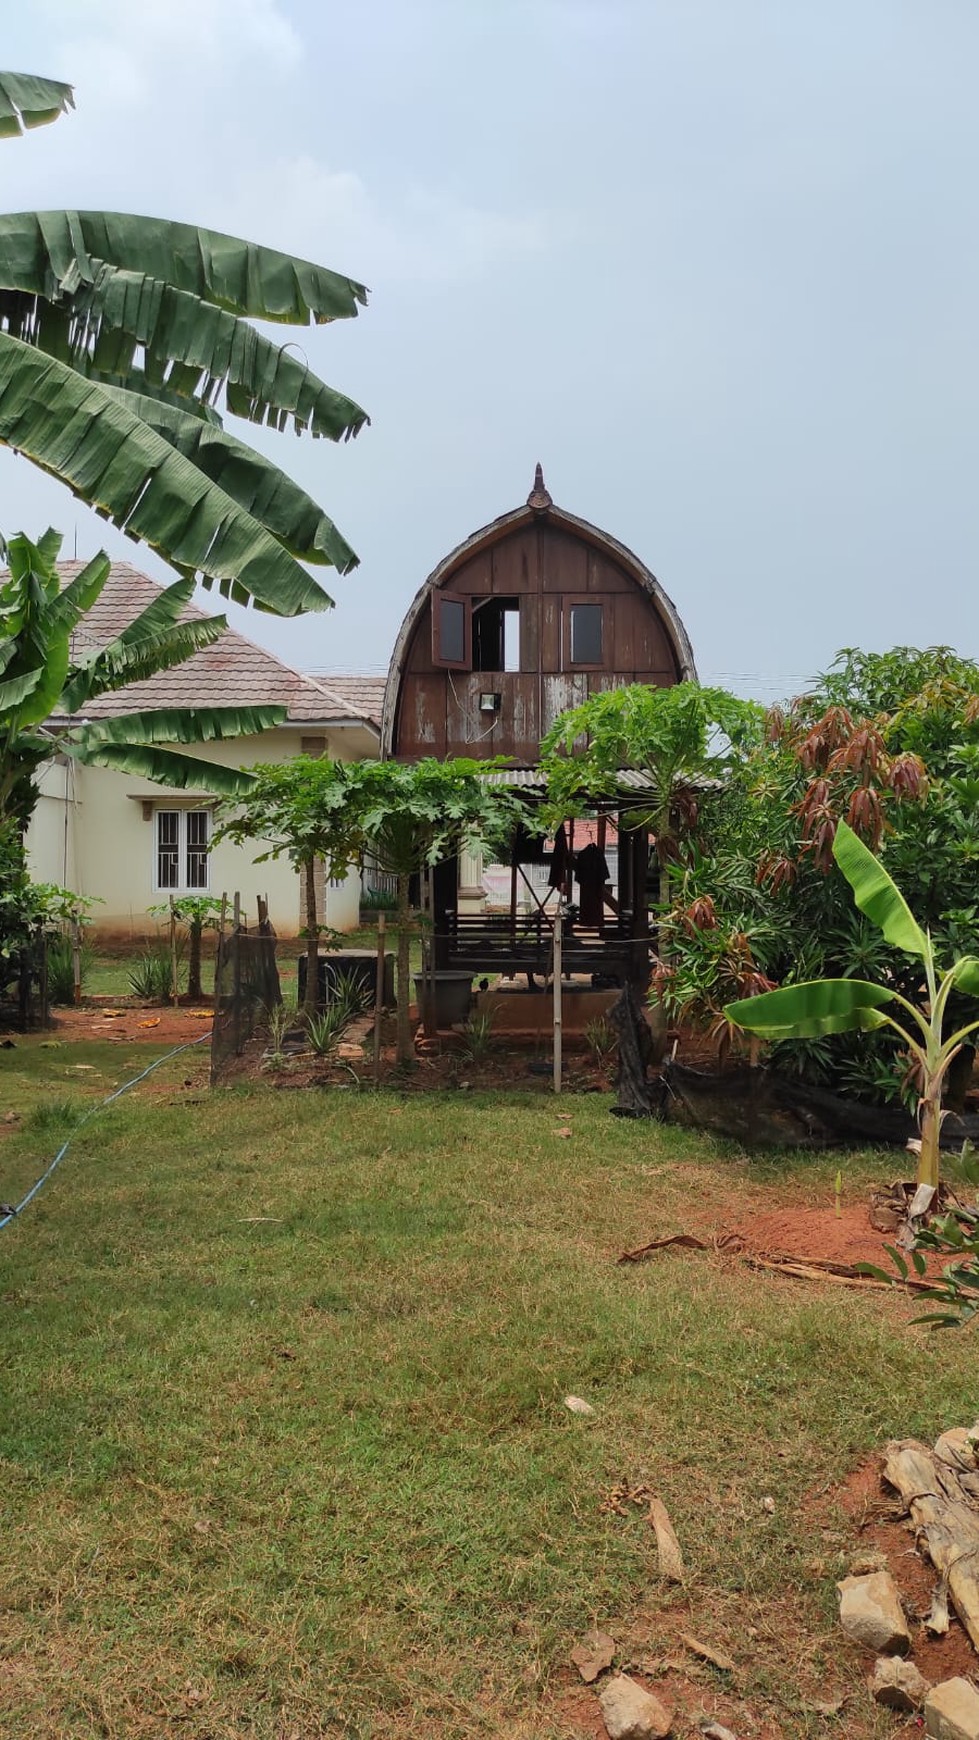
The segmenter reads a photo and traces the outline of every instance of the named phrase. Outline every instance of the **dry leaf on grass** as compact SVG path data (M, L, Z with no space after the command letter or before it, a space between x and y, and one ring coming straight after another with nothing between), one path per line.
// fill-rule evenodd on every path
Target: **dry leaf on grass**
M734 1659L728 1654L701 1641L691 1634L681 1633L681 1640L684 1644L693 1654L706 1661L722 1672L733 1673L736 1667Z
M655 1532L661 1574L669 1581L683 1583L685 1575L685 1568L681 1550L665 1506L659 1498L653 1497L650 1501L648 1519Z
M565 1408L578 1415L589 1416L594 1415L595 1409L584 1399L573 1395L569 1395L563 1398Z

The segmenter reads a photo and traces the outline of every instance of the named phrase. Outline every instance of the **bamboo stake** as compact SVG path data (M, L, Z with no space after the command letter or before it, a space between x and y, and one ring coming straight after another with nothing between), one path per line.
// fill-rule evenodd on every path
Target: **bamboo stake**
M381 1051L385 969L385 914L382 910L378 916L376 973L375 982L374 1041L374 1081L379 1083L381 1070Z
M175 1007L179 1001L178 980L177 941L177 924L174 897L171 893L169 900L169 938L171 969L171 1002Z
M426 866L423 875L422 891L427 927L423 930L422 943L422 1008L423 1030L426 1038L434 1037L437 1030L435 1003L434 930L434 874L431 866Z
M77 914L72 914L70 922L73 980L73 1002L76 1006L81 1004L81 931Z
M560 1095L562 1088L562 940L563 904L559 902L555 918L553 936L553 1085L555 1095Z

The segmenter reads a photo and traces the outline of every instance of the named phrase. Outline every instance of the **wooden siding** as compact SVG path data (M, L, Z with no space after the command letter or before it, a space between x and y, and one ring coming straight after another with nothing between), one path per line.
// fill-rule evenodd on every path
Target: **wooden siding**
M560 713L584 700L589 693L637 681L663 687L679 680L680 668L670 633L653 597L613 554L595 547L595 542L537 516L515 526L484 547L469 548L464 558L441 575L438 585L477 604L493 596L520 600L520 670L514 671L439 670L434 661L431 597L426 597L413 622L402 656L392 749L397 757L472 755L480 758L501 755L526 766L537 763L540 739ZM570 668L568 614L572 601L603 605L601 668ZM480 694L499 694L498 711L481 712Z

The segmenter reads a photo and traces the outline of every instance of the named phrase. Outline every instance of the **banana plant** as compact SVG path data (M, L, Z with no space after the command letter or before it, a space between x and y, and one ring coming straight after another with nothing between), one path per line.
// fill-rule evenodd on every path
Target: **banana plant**
M944 971L938 967L929 933L918 925L901 893L882 865L844 821L839 823L833 844L833 857L852 888L856 906L877 926L890 946L921 960L924 996L918 1007L891 985L848 978L810 981L787 986L727 1005L725 1015L732 1024L772 1041L889 1027L899 1035L911 1058L919 1093L920 1147L916 1183L933 1191L939 1186L943 1088L950 1065L970 1035L979 1030L979 1018L944 1034L952 992L979 998L979 956L963 955ZM886 1006L896 1004L897 1014Z
M84 619L100 595L110 570L109 557L100 552L63 587L57 566L61 537L51 529L36 544L21 534L0 543L0 556L8 565L0 575L0 825L12 819L25 828L38 798L37 774L42 765L60 754L88 765L114 768L174 787L203 787L223 796L238 796L252 784L249 773L182 752L181 746L255 735L283 722L286 709L276 706L163 708L85 719L87 705L104 693L120 690L176 666L218 639L227 626L224 617L181 619L193 591L192 579L177 581L164 591L109 644L93 651L84 647Z
M320 506L266 455L223 427L224 414L339 442L357 434L369 419L361 406L320 379L293 348L279 344L254 321L304 326L355 317L368 298L364 285L314 263L198 226L124 213L59 210L0 213L0 441L58 479L128 536L146 542L177 570L237 602L285 616L329 608L333 601L303 564L326 564L347 575L358 558ZM55 120L75 106L69 84L0 71L0 140Z

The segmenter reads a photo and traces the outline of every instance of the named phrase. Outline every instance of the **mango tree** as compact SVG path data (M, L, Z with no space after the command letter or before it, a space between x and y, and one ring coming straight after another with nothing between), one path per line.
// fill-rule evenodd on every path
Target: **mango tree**
M875 924L890 945L921 962L924 995L918 1007L892 985L849 978L813 980L787 986L727 1005L724 1013L731 1023L772 1041L889 1027L896 1031L910 1055L919 1096L920 1149L917 1184L935 1192L939 1183L943 1087L951 1064L970 1035L979 1030L979 1019L969 1020L944 1036L952 993L979 998L979 956L963 955L945 970L939 969L929 932L919 926L900 891L882 865L845 822L838 823L832 847L833 858L851 886L857 907ZM901 1014L890 1014L887 1005L896 1005Z

